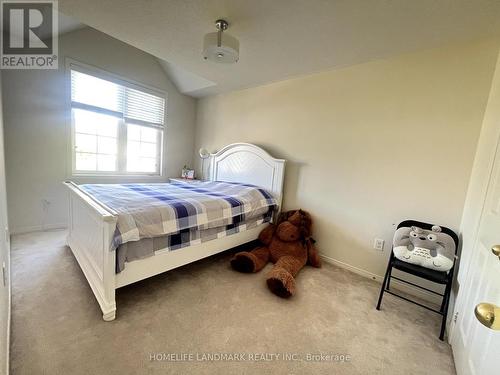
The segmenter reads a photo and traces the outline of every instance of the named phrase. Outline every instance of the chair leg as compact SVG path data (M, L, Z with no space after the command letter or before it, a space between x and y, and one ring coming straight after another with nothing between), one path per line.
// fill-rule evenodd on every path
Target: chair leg
M445 293L441 307L441 311L443 315L440 332L439 338L442 342L444 339L444 335L445 331L448 312L449 301L451 293L451 285L452 281L450 280L447 284L446 286Z
M378 301L376 308L378 310L380 310L381 303L382 301L384 291L386 287L386 284L388 287L388 281L390 277L392 266L392 261L391 263L392 257L389 261L388 265L384 278L381 288Z
M449 295L449 294L451 290L451 283L448 282L446 285L442 302L440 309L440 310L443 314L445 307L447 300L446 296Z
M388 274L387 284L385 289L388 290L390 290L390 286L392 271L392 266L389 270L389 276Z

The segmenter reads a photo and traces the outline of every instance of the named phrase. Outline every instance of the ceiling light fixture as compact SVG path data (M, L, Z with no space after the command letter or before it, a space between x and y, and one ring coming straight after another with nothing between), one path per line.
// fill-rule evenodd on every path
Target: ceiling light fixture
M220 19L215 22L216 27L218 31L216 32L206 34L204 38L204 42L203 55L204 59L220 63L236 63L239 59L239 40L226 33L222 33L227 29L229 25L227 21L222 19Z

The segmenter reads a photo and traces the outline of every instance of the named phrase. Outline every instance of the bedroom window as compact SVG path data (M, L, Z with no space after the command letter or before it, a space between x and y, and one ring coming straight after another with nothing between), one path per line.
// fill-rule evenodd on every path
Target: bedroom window
M71 95L73 162L73 173L87 175L161 175L162 148L165 112L165 98L153 90L120 80L103 78L101 74L90 72L85 68L71 64Z

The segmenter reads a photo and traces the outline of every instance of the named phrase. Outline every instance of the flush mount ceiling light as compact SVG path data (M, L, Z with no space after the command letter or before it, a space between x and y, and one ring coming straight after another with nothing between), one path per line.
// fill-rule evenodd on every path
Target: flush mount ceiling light
M209 33L205 35L204 40L203 56L205 60L221 63L234 63L238 61L239 57L239 41L235 38L224 32L228 28L229 24L226 20L220 19L215 22L218 32Z

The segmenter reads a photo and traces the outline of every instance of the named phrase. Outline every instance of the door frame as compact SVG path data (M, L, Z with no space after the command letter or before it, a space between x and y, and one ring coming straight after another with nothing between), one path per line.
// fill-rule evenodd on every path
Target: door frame
M497 58L496 66L484 115L472 169L462 217L460 229L461 245L460 264L456 278L457 283L455 285L459 287L454 305L452 317L448 331L448 342L452 344L458 331L456 327L457 317L463 311L465 284L468 279L473 256L473 251L476 244L488 191L488 187L491 181L496 156L500 149L500 54Z

